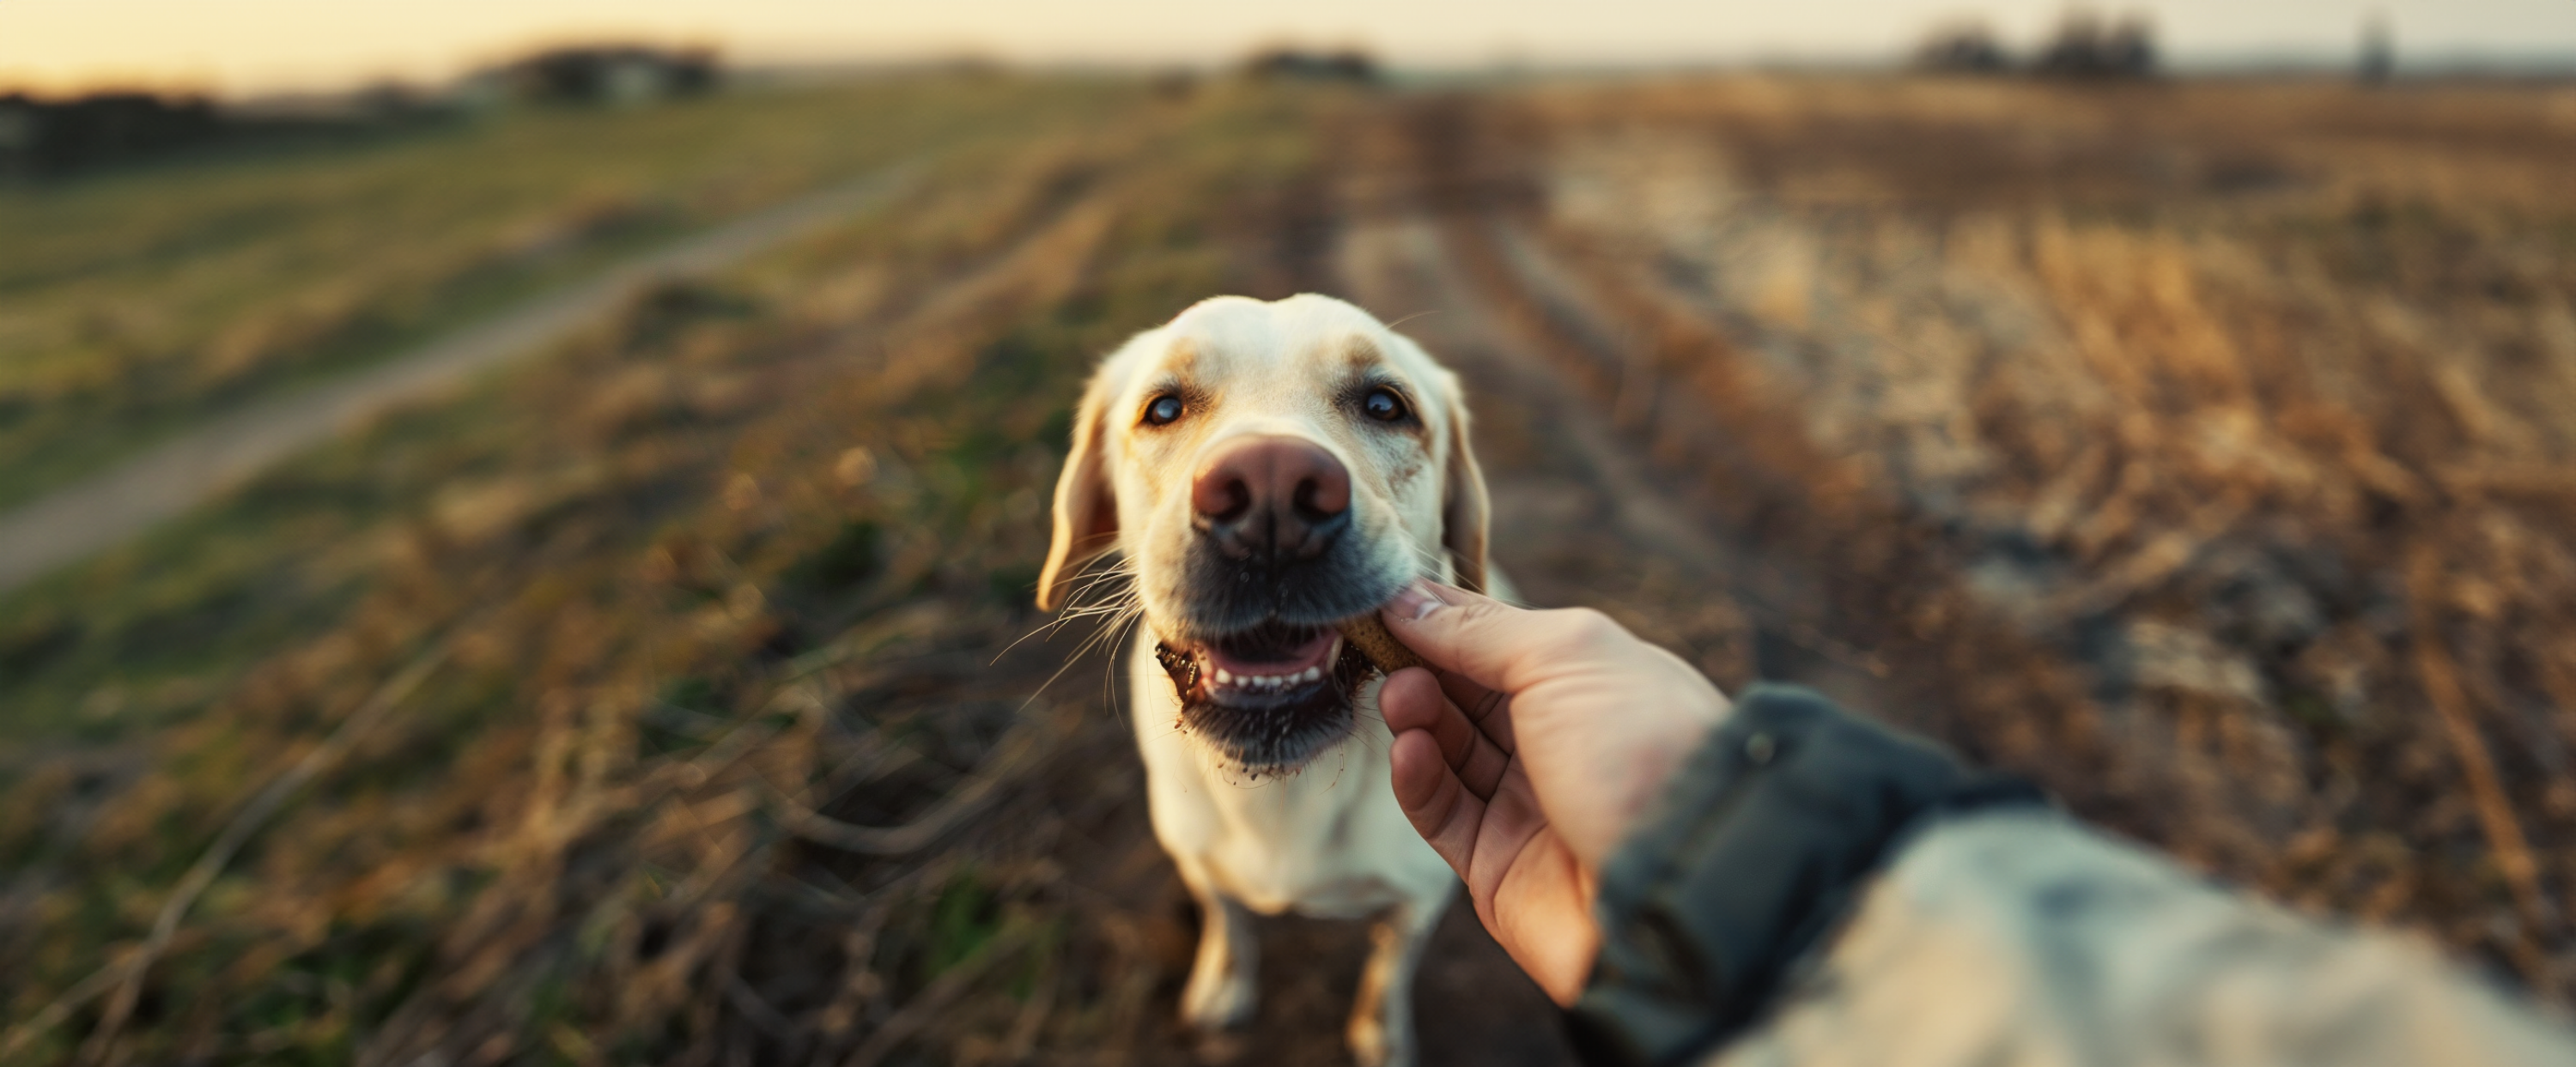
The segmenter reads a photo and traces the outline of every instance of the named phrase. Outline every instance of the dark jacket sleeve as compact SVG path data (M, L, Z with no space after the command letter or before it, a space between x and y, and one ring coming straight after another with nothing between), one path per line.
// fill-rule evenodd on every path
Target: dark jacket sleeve
M2038 789L2018 778L1971 769L1946 751L1844 711L1816 693L1795 687L1758 686L1744 693L1732 714L1688 761L1643 824L1602 869L1596 911L1603 939L1593 974L1569 1016L1579 1051L1594 1065L1671 1065L1692 1061L1753 1023L1770 1003L1788 968L1842 918L1901 833L1933 813L2047 803Z

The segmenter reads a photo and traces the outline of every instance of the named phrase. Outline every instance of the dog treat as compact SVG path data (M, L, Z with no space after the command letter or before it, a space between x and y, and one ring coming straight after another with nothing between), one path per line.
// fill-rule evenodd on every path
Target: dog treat
M1337 628L1351 644L1382 672L1389 674L1407 667L1426 665L1424 661L1409 648L1394 638L1374 611L1342 621Z

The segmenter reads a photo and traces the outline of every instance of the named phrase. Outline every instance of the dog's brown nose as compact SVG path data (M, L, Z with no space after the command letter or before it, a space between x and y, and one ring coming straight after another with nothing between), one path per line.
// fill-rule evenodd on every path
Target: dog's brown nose
M1312 558L1325 550L1348 523L1350 484L1347 469L1331 454L1311 441L1283 435L1264 435L1234 441L1213 455L1194 480L1191 493L1195 525L1231 557L1269 562Z

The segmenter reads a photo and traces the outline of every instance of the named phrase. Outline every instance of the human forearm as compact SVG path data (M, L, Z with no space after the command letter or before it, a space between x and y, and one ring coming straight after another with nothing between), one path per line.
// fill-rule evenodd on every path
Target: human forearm
M2057 813L2027 808L1940 821L1919 830L1864 895L1848 924L1775 1000L1764 1020L1710 1059L1730 1067L1785 1067L1792 1064L1871 1064L1886 1067L2029 1067L2112 1062L2230 1067L2394 1067L2576 1064L2576 1042L2562 1027L2472 979L2417 939L2322 924L2204 881L2151 852L2113 840Z
M2289 1067L2576 1063L2576 1042L2559 1026L2464 975L2424 944L2394 935L2333 928L2210 884L2154 853L2115 841L2044 805L2027 785L1970 770L1950 756L1797 690L1754 689L1692 758L1600 873L1601 957L1572 1016L1580 1045L1596 1064L1869 1064L1875 1067L2014 1067L2111 1062Z

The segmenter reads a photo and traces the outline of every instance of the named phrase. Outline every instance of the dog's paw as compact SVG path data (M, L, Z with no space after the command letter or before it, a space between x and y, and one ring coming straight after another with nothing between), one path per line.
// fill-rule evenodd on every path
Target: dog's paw
M1350 1019L1346 1032L1346 1039L1354 1061L1361 1067L1413 1067L1413 1058L1410 1042L1403 1039L1404 1035L1391 1033L1381 1017L1376 1012L1359 1012Z
M1255 1007L1255 984L1250 976L1237 973L1233 968L1200 966L1194 970L1181 998L1181 1019L1187 1025L1203 1032L1219 1031L1239 1026L1250 1020Z

